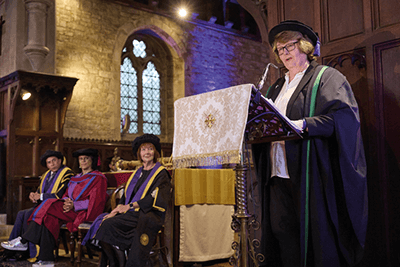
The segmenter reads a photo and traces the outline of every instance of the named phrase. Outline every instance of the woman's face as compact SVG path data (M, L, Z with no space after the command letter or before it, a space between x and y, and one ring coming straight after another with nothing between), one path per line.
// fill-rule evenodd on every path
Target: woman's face
M154 147L153 145L149 143L144 143L146 144L141 145L140 150L140 156L144 164L148 163L153 162L154 156L155 150L154 152Z
M79 163L79 165L82 170L83 171L87 170L91 170L92 166L92 157L85 155L81 155L78 157Z
M295 69L299 67L304 67L304 64L308 61L307 59L307 55L299 50L299 42L296 38L285 43L282 43L278 42L277 45L277 50L279 57L283 63L284 65L289 71Z

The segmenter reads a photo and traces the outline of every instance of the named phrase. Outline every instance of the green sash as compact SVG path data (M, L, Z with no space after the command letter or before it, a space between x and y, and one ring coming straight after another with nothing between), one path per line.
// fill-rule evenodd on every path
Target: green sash
M308 243L308 239L309 233L308 235L309 225L309 186L310 158L310 140L307 140L307 147L306 168L306 193L305 214L305 259L304 266L307 266L307 261ZM310 106L310 110L309 117L313 117L315 112L315 107L316 97L321 77L324 72L328 67L327 66L323 66L319 72L312 89Z

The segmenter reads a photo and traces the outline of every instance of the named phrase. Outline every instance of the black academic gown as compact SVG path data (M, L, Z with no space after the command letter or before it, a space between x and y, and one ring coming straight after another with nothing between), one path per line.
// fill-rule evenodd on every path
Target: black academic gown
M307 150L306 145L307 140L311 140L310 159L310 222L307 266L332 266L338 256L345 260L349 266L353 266L361 260L364 248L368 216L368 206L366 176L366 165L360 128L359 110L351 88L345 77L334 68L328 68L322 76L316 100L315 116L309 117L312 86L321 67L313 60L289 101L286 113L287 117L292 120L306 119L308 131L304 135L304 139L285 141L286 154L289 174L294 190L300 193L301 217L300 224L301 230L300 237L302 264L304 264L305 246L305 191ZM259 178L263 206L262 217L262 252L266 257L266 262L272 266L279 266L279 247L271 231L269 212L268 183L271 171L270 166L270 143L252 145L252 149L257 173ZM284 83L284 79L280 78L271 88L268 93L267 98L276 99Z
M117 246L122 250L129 250L126 267L144 267L149 259L149 253L156 239L158 231L161 229L165 219L165 213L171 200L171 178L167 170L163 168L155 177L155 178L146 190L145 194L138 202L140 208L138 211L133 209L123 214L119 214L111 218L104 220L94 237L95 239ZM120 199L120 204L125 204L125 195Z

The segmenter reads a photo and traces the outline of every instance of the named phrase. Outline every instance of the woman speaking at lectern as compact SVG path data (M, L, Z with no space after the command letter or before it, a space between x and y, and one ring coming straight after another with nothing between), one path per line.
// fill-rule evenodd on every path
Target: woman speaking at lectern
M262 250L266 260L259 265L274 266L319 266L324 267L353 266L359 262L363 254L367 226L368 212L366 173L366 165L360 128L359 109L349 83L343 75L334 68L318 65L316 58L319 54L320 44L318 36L312 28L298 21L290 20L281 22L269 31L269 42L279 63L283 63L287 71L283 77L279 79L269 88L266 97L272 99L279 110L303 130L303 139L276 142L253 145L254 160L261 187L262 203Z

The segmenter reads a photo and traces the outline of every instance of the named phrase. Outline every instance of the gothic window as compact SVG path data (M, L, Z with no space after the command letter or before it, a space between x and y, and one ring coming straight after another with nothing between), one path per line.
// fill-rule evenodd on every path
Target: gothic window
M121 75L120 73L121 79L120 81L121 85L121 122L127 123L123 120L126 115L129 115L130 122L130 126L127 133L138 133L138 109L137 78L137 74L136 70L132 67L132 62L129 58L125 58L121 67Z
M148 62L146 69L143 72L143 127L143 133L152 133L157 135L161 134L160 119L160 76L152 62Z
M168 62L169 58L159 40L153 36L141 34L134 34L128 38L122 51L120 71L121 129L125 136L134 136L146 133L151 133L157 135L163 134L163 116L165 109L163 106L163 99L166 95L163 89L165 83L164 78L166 75ZM128 129L126 125L130 125Z

